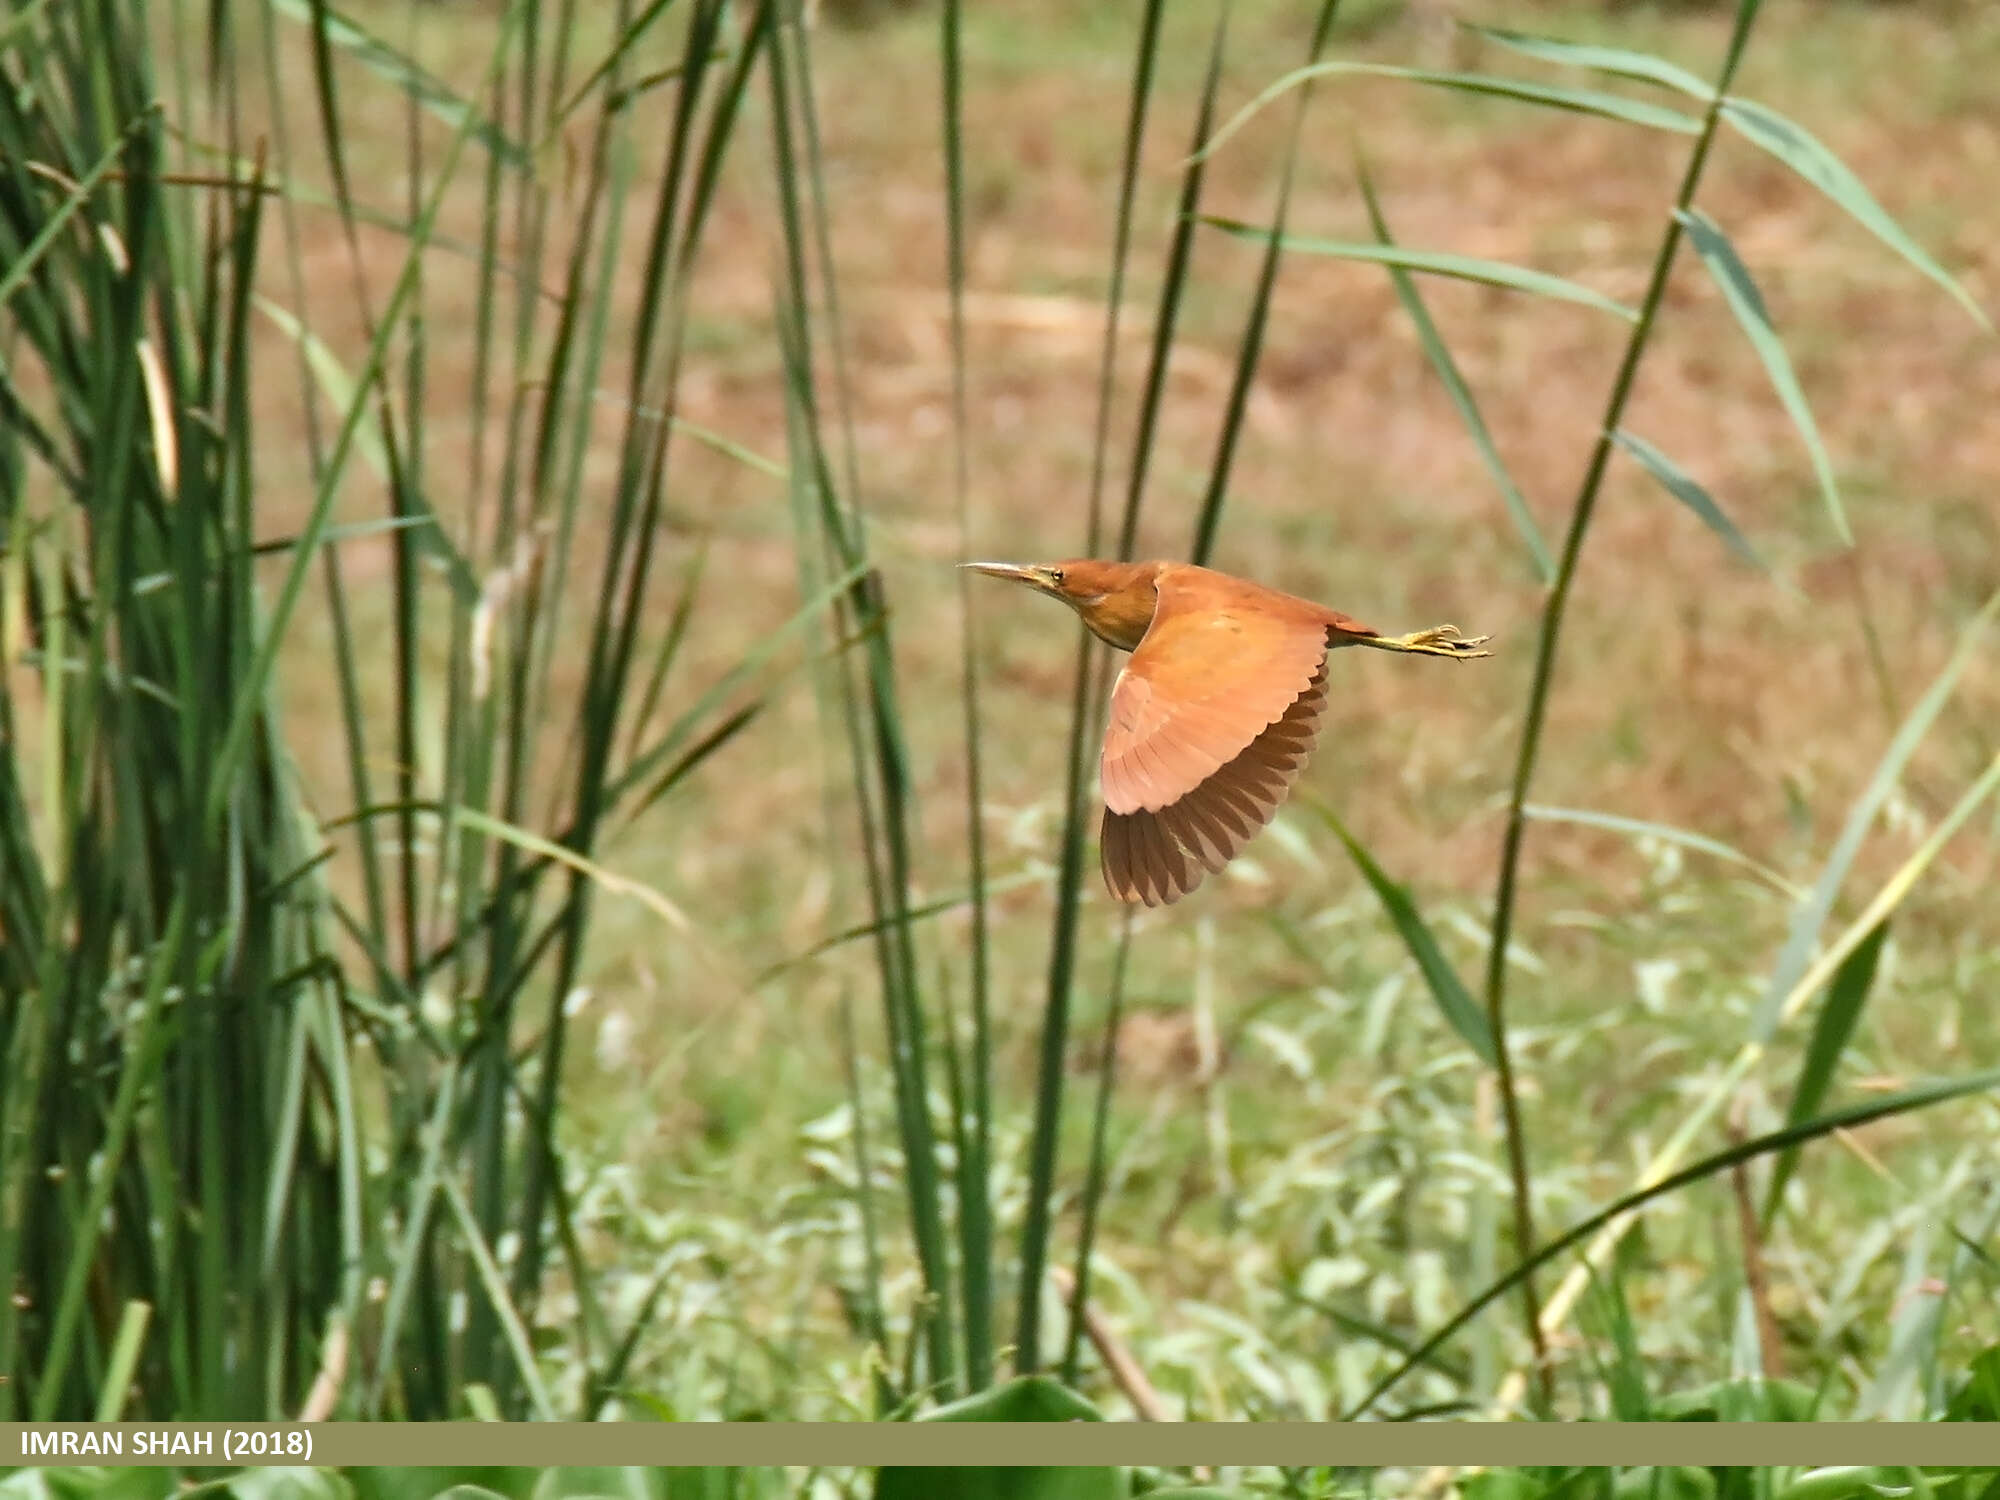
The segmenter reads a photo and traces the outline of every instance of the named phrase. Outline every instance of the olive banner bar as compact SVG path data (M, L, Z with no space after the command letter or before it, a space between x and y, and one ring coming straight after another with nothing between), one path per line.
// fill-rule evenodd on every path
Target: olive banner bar
M2000 1466L2000 1424L1822 1423L1116 1423L987 1424L983 1423L122 1423L0 1423L0 1466L175 1465L192 1468L305 1464L330 1467L396 1465L493 1466L1055 1466L1078 1465L1495 1466L1533 1463L1585 1466Z

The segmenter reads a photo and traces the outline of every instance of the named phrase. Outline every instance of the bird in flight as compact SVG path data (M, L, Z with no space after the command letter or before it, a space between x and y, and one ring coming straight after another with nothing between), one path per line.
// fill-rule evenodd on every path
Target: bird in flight
M1450 624L1391 638L1325 606L1203 567L1170 561L1124 562L1073 560L1046 564L969 562L961 566L1025 584L1070 606L1097 637L1131 656L1114 683L1100 767L1104 812L1100 838L1103 876L1114 899L1154 906L1174 903L1227 863L1268 823L1289 793L1318 737L1325 704L1328 651L1348 645L1461 659L1489 656L1486 636L1464 637Z

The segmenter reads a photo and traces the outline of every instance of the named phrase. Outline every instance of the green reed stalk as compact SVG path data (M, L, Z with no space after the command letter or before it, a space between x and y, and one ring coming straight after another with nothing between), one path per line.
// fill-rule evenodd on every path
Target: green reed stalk
M1568 599L1620 424L1662 304L1683 233L1680 213L1692 206L1722 114L1722 109L1762 0L1739 0L1735 23L1712 101L1708 105L1658 248L1646 291L1608 395L1604 416L1576 499L1541 620L1534 668L1508 804L1485 979L1486 1012L1494 1044L1512 1195L1516 1255L1524 1263L1535 1253L1535 1237L1528 1155L1506 1023L1507 952L1513 923L1526 818ZM1544 1410L1552 1403L1553 1387L1533 1274L1523 1274L1519 1283L1523 1314L1535 1356L1539 1398Z

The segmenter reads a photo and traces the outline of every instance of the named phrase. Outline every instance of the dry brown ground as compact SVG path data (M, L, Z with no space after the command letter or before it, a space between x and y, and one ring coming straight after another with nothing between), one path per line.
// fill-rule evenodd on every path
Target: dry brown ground
M1724 304L1686 253L1628 420L1709 487L1798 593L1727 560L1713 535L1628 465L1612 474L1573 601L1537 798L1687 825L1791 869L1825 849L1892 730L1999 575L2000 347L1842 214L1756 149L1730 139L1701 198L1761 279L1841 474L1859 546L1837 546L1797 438ZM1498 637L1497 658L1466 671L1384 658L1341 663L1344 696L1312 777L1391 868L1427 891L1478 893L1490 882L1541 600L1504 511L1379 269L1297 256L1285 268L1216 561L1398 630L1445 618ZM969 41L971 554L1060 557L1081 545L1130 9L1026 2L974 15ZM817 61L865 496L892 599L926 812L923 879L934 892L958 885L965 755L956 720L958 618L932 24L921 13L861 34L827 30ZM1349 141L1364 145L1402 243L1512 259L1636 297L1682 162L1682 140L1378 82L1326 89L1315 104L1294 216L1300 231L1365 238ZM2000 91L2000 27L1981 11L1887 5L1770 8L1741 89L1793 114L1829 143L1985 306L2000 303ZM796 678L756 727L613 861L660 884L704 919L744 974L826 930L829 898L811 697ZM1560 535L1625 330L1600 314L1433 280L1425 293L1551 542ZM777 242L759 149L739 149L700 282L685 416L781 458L784 410L768 298ZM999 588L978 595L989 722L986 799L1002 868L1051 854L1073 625ZM718 586L705 604L685 694L795 607L793 546L776 484L691 448L674 495L669 565L708 534ZM1203 235L1151 479L1141 552L1186 550L1256 254ZM1205 7L1175 7L1141 202L1114 455L1125 452L1165 231L1210 24ZM477 441L496 463L507 414L474 434L466 402L474 278L440 255L428 289L431 456L445 512ZM1917 810L1935 817L1991 749L2000 678L1988 655L1909 784ZM1597 16L1495 3L1463 7L1478 18L1559 29L1603 25L1709 72L1727 33L1708 12ZM1623 841L1552 827L1534 834L1529 866L1548 895L1581 891L1615 907L1640 877ZM1241 5L1224 103L1232 108L1300 57L1310 6ZM1282 140L1282 109L1254 122L1214 160L1209 207L1250 218L1268 213ZM605 912L604 977L650 989L676 967L638 917ZM324 231L307 270L321 335L355 348L345 249ZM399 122L385 111L381 139L361 138L362 181L388 207L401 202ZM1449 45L1395 25L1345 43L1350 55L1439 61ZM1962 920L1991 873L1991 843L1958 855L1947 920ZM1039 940L1002 963L1008 993L1033 994ZM1270 885L1224 882L1207 900L1223 911L1272 900ZM303 461L275 447L263 469L271 494L301 485ZM1869 671L1864 616L1889 646L1891 705ZM367 260L379 296L401 251L394 237L370 236ZM279 432L298 415L285 381L270 381L265 418ZM343 806L331 733L314 768L329 806ZM1036 935L1047 896L1030 889L1003 902ZM442 25L423 40L446 72L463 48ZM382 551L349 546L354 577L381 576ZM609 490L613 412L589 479ZM298 692L295 713L311 727L326 697ZM1911 847L1907 833L1882 840L1875 869ZM472 182L450 228L471 237ZM380 506L357 484L350 515ZM1325 888L1352 894L1336 859ZM1265 867L1294 869L1267 841Z

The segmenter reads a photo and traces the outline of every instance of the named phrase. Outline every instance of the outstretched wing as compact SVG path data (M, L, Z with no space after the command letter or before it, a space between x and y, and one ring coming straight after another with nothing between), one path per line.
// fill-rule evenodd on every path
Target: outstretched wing
M1114 684L1101 763L1101 787L1106 807L1119 814L1168 807L1238 756L1286 713L1311 685L1326 655L1328 626L1304 601L1202 569L1176 568L1162 573L1153 622Z
M1332 622L1351 623L1315 605L1219 574L1189 567L1162 574L1155 619L1114 686L1100 769L1105 806L1101 854L1106 883L1118 899L1158 904L1174 901L1197 885L1206 870L1219 870L1272 816L1295 780L1317 737L1325 700L1324 668Z
M1122 813L1106 806L1101 833L1101 863L1107 887L1116 899L1150 905L1171 904L1194 889L1209 871L1219 871L1273 816L1295 782L1317 740L1326 703L1324 662L1305 692L1245 748L1176 800L1162 807Z

